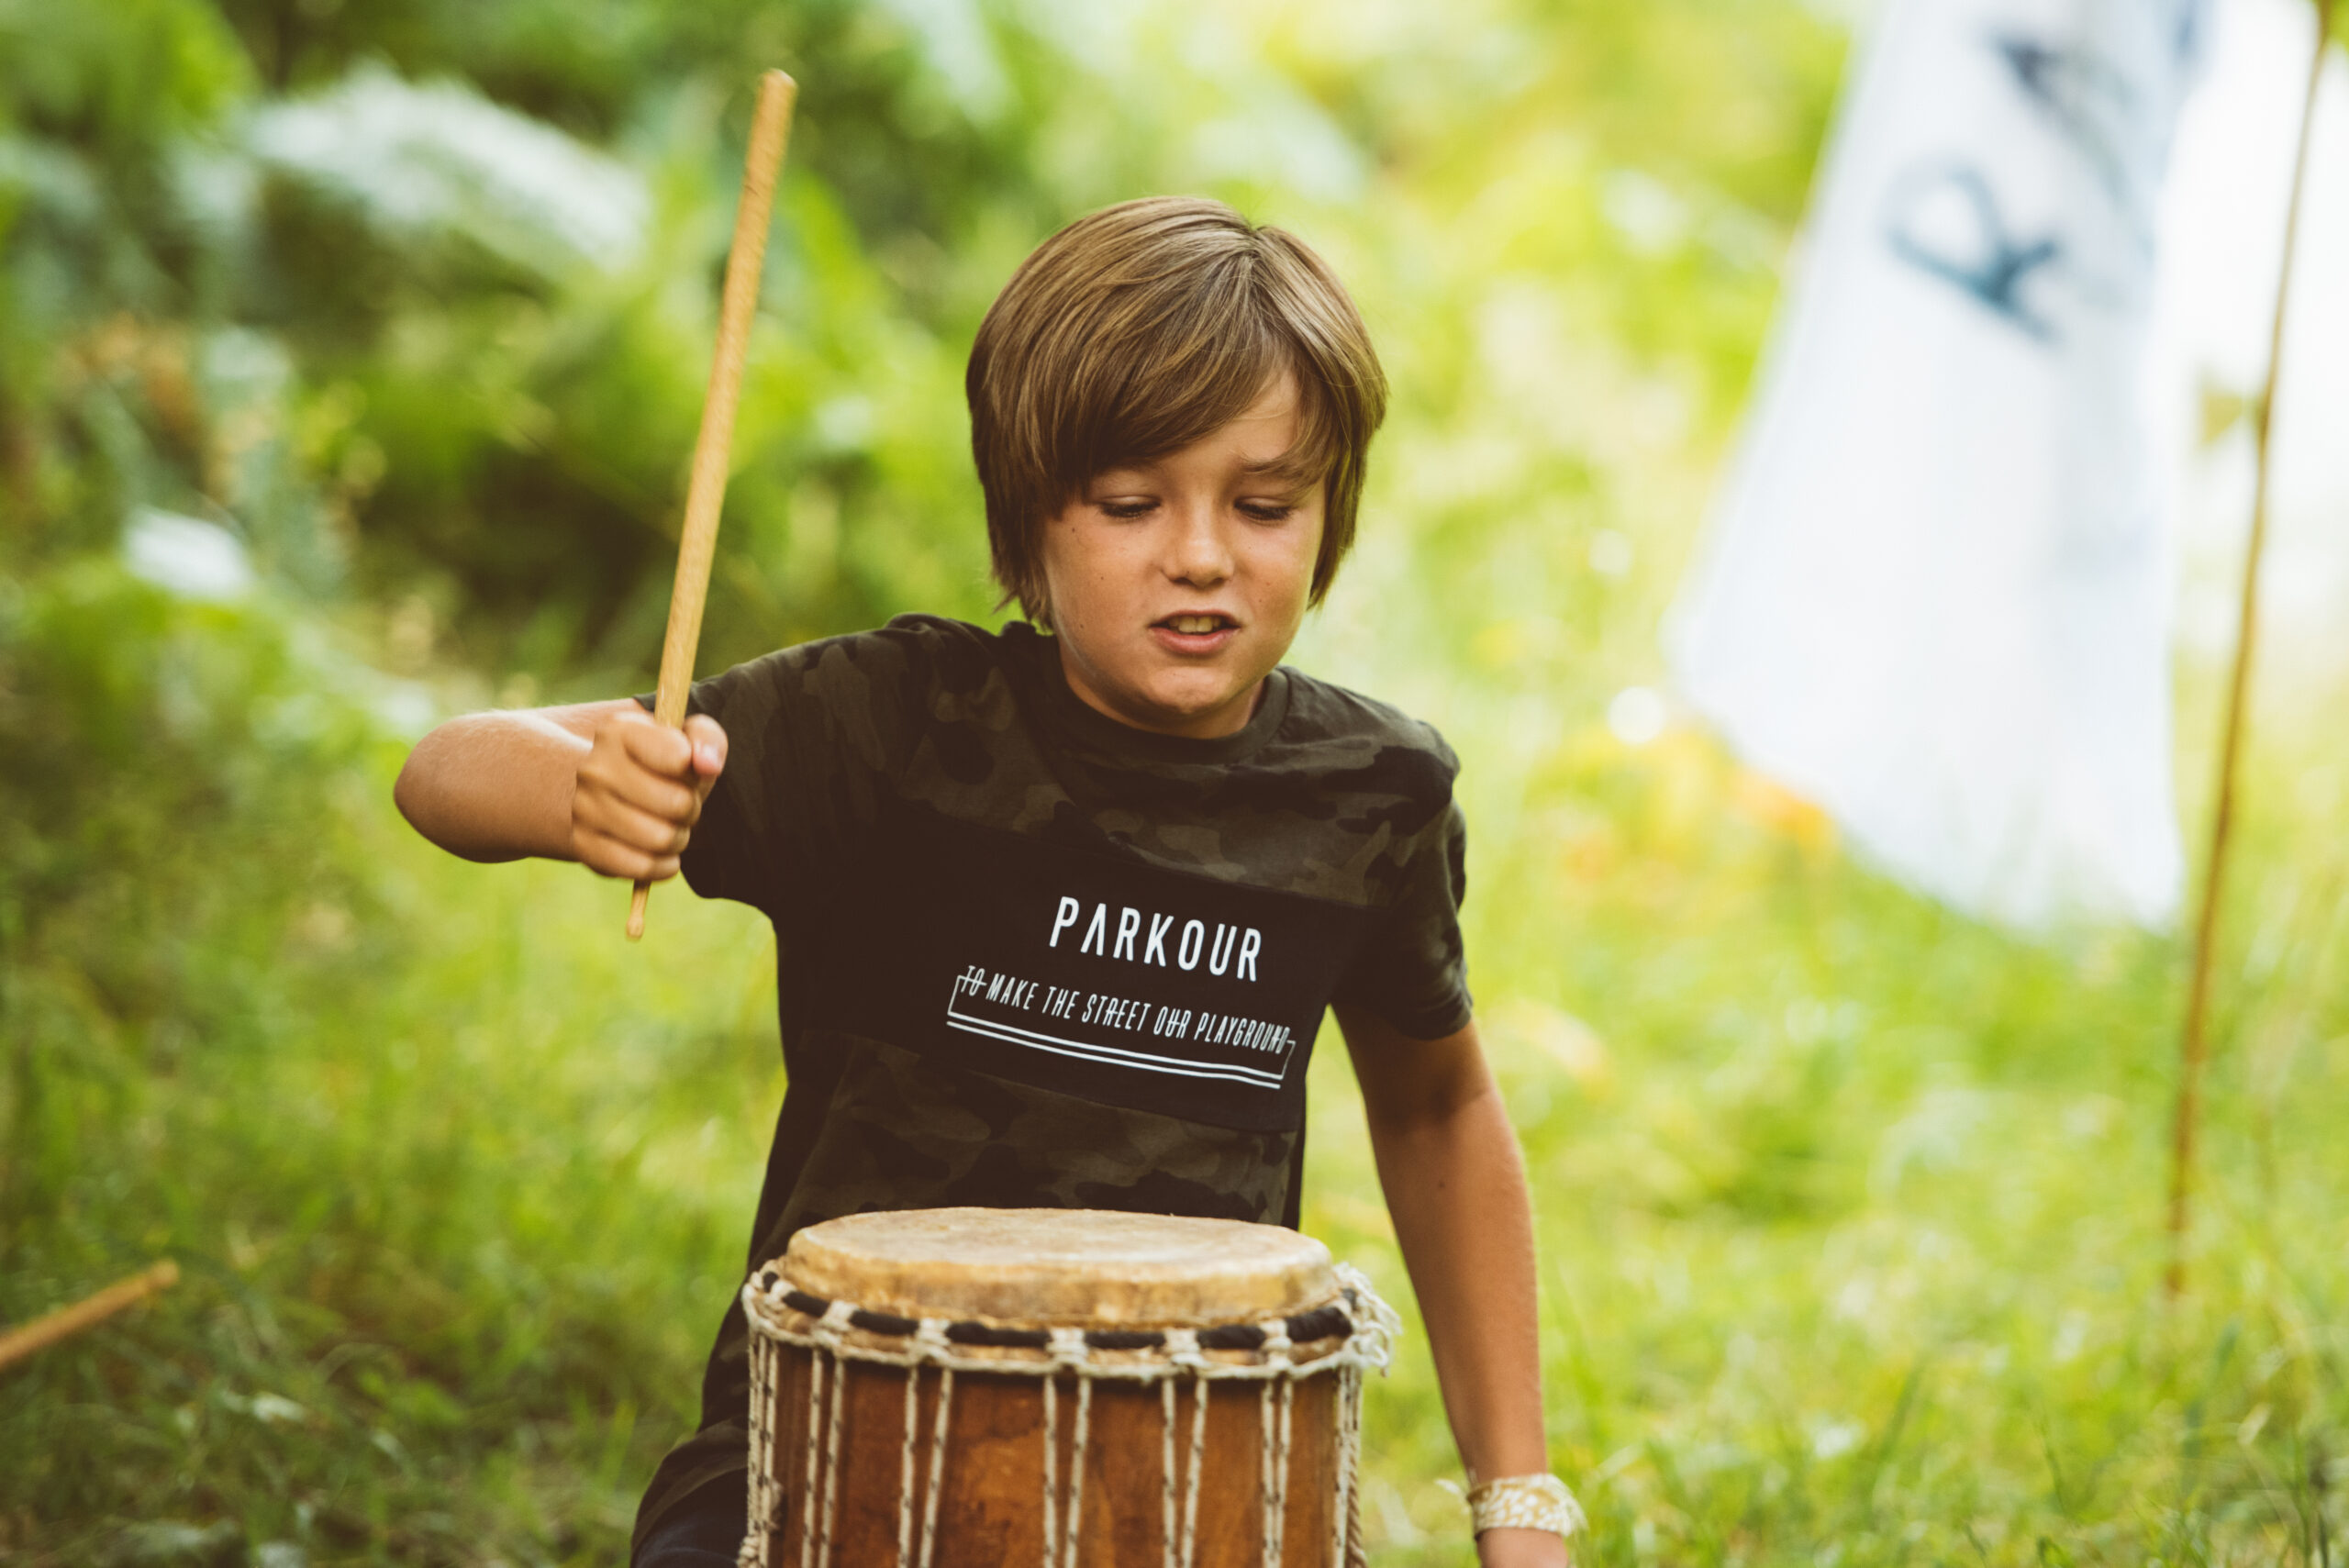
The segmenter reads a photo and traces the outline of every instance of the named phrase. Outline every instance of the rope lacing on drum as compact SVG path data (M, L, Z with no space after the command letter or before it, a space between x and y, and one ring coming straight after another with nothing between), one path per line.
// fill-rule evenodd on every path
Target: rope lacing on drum
M1295 1378L1286 1322L1276 1319L1263 1325L1265 1337L1261 1351L1268 1364L1290 1374L1265 1383L1261 1392L1262 1440L1263 1563L1273 1568L1281 1563L1290 1468L1290 1452ZM1275 1388L1279 1411L1275 1422Z
M751 1422L746 1536L738 1555L739 1568L753 1568L765 1562L766 1542L781 1522L782 1488L774 1473L774 1425L772 1416L776 1398L774 1378L776 1359L770 1345L755 1344L751 1359L751 1409L755 1416Z
M1359 1471L1362 1441L1363 1371L1365 1365L1375 1365L1384 1376L1391 1362L1393 1343L1401 1332L1400 1316L1375 1293L1366 1276L1352 1264L1338 1262L1333 1269L1353 1318L1355 1332L1348 1349L1361 1348L1361 1359L1339 1369L1339 1495L1334 1514L1335 1548L1332 1562L1350 1566L1363 1560Z
M930 1568L934 1559L937 1523L947 1436L955 1374L953 1366L941 1364L932 1418L930 1451L925 1481L921 1519L921 1536L918 1568ZM932 1358L952 1354L951 1341L946 1338L947 1320L935 1318L921 1319L915 1340ZM920 1374L918 1365L908 1369L908 1385L918 1385ZM906 1562L901 1519L900 1568Z
M1054 1370L1043 1381L1043 1547L1046 1568L1076 1568L1093 1379L1085 1374L1089 1352L1084 1331L1074 1328L1051 1329L1047 1348ZM1056 1477L1059 1455L1058 1412L1059 1372L1065 1368L1076 1379L1078 1406L1073 1436L1064 1537L1060 1529L1060 1490Z
M809 1568L833 1568L849 1361L895 1366L907 1373L899 1458L896 1568L933 1568L954 1379L960 1371L1044 1377L1043 1568L1078 1568L1093 1383L1104 1379L1160 1384L1162 1396L1162 1540L1164 1568L1197 1568L1197 1528L1211 1385L1219 1381L1259 1381L1264 1562L1277 1565L1285 1551L1286 1506L1293 1462L1295 1380L1330 1373L1338 1378L1337 1562L1360 1562L1359 1486L1362 1373L1370 1366L1386 1372L1401 1322L1356 1269L1336 1264L1344 1305L1253 1324L1156 1330L1010 1329L979 1322L915 1319L804 1295L768 1272L747 1284L741 1298L751 1328L752 1433L750 1529L740 1554L740 1568L771 1568L772 1542L786 1501L774 1462L780 1381L777 1345L809 1349L804 1475L798 1562ZM1058 1384L1064 1374L1077 1381L1063 1521L1061 1502ZM918 1464L921 1372L939 1372L926 1464ZM1177 1385L1186 1381L1194 1392L1186 1464L1178 1464ZM1298 1343L1341 1339L1338 1348L1300 1363L1293 1354Z
M816 1568L830 1568L833 1553L840 1469L840 1450L845 1414L847 1367L839 1351L856 1308L848 1302L833 1302L815 1326L820 1344L810 1360L816 1385L810 1412L812 1424L815 1403L821 1401L822 1368L829 1349L830 1363L830 1392L824 1434L820 1516L817 1524L817 1549L813 1558L807 1556L803 1544L803 1563L812 1562Z
M1163 1382L1167 1496L1163 1530L1163 1551L1166 1568L1195 1568L1197 1552L1197 1523L1204 1456L1210 1367L1201 1350L1197 1329L1178 1329L1166 1331L1165 1349L1169 1367L1191 1375L1193 1407L1186 1478L1177 1478L1174 1468L1175 1379L1171 1375ZM1176 1492L1180 1494L1179 1521L1175 1503Z

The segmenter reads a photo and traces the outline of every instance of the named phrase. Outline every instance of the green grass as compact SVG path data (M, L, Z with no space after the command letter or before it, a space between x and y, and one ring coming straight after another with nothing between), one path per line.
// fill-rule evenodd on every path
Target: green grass
M2162 1221L2184 955L2172 940L2103 931L2026 943L1948 914L1850 865L1824 825L1683 733L1638 751L1572 727L1520 771L1471 781L1471 815L1516 829L1477 859L1470 894L1482 1006L1541 1205L1553 1457L1583 1490L1606 1562L2320 1562L2342 1513L2331 1496L2345 1432L2343 1165L2336 1131L2349 1051L2349 917L2337 827L2349 805L2342 761L2297 738L2255 754L2222 959L2216 1066L2188 1299L2164 1300ZM1417 1362L1386 1400L1389 1541L1399 1562L1415 1529L1433 1544L1455 1538L1458 1509L1429 1486L1449 1466L1430 1382ZM1338 1093L1328 1095L1322 1191L1357 1190L1365 1155ZM1393 1281L1375 1213L1323 1207L1314 1222ZM2271 703L2266 734L2311 734ZM2188 683L2189 730L2204 697Z
M2260 755L2231 938L2191 1295L2170 1307L2157 1286L2179 955L2167 940L2104 933L2029 944L1940 911L1849 864L1824 827L1681 731L1636 751L1568 722L1520 767L1474 767L1511 742L1462 705L1444 717L1472 764L1471 950L1481 1008L1538 1190L1553 1451L1595 1520L1586 1561L1612 1562L2316 1562L2342 1512L2328 1493L2349 1440L2340 1105L2349 1067L2340 768L2283 750ZM774 1043L771 940L752 915L663 891L641 948L619 940L625 891L565 867L464 867L407 836L387 806L397 747L359 735L275 794L184 804L131 866L91 860L91 886L12 910L0 1318L29 1318L160 1255L180 1259L186 1281L155 1304L0 1376L0 1556L16 1562L292 1561L484 1563L617 1562L649 1466L690 1418L705 1339L731 1285L781 1083ZM1420 1340L1371 1398L1369 1511L1382 1564L1466 1562L1460 1507L1435 1485L1455 1466ZM1308 1225L1405 1299L1341 1051L1318 1062ZM159 637L233 639L207 612L174 612Z

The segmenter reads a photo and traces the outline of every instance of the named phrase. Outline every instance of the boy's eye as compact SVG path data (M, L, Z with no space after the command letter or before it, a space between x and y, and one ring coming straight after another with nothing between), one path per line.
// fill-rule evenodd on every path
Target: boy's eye
M1096 507L1106 516L1115 518L1129 519L1139 517L1154 509L1156 502L1147 499L1121 499L1097 501Z
M1270 501L1246 501L1240 504L1240 508L1245 516L1262 522L1280 522L1293 514L1297 507L1288 503Z

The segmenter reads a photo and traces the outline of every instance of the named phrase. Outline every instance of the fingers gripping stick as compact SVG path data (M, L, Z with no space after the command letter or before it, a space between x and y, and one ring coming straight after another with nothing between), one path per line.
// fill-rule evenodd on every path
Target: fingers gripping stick
M682 728L694 666L727 476L732 432L762 272L774 184L783 161L796 86L781 70L763 72L750 139L740 201L725 276L716 350L688 484L678 561L662 659L654 717L664 727ZM651 884L640 879L634 885L626 933L631 941L641 939Z

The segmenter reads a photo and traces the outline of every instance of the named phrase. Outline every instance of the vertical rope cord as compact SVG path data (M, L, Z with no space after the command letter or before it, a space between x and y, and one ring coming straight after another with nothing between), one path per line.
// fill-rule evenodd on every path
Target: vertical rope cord
M1168 1377L1160 1382L1162 1411L1162 1568L1176 1568L1176 1549L1177 1479L1175 1470L1175 1438L1176 1410L1174 1378Z
M1284 1555L1292 1433L1293 1381L1285 1376L1262 1383L1260 1404L1260 1495L1262 1505L1262 1560L1266 1568L1278 1568Z
M763 1400L763 1343L755 1340L749 1346L751 1417L750 1439L750 1466L744 1536L736 1551L737 1568L753 1568L763 1560L763 1552L755 1546L760 1535L769 1446L766 1429L770 1421L761 1418L760 1409Z
M1042 1379L1043 1413L1042 1509L1041 1517L1043 1568L1059 1568L1056 1473L1057 1463L1057 1393L1058 1374L1056 1371Z
M938 1395L934 1409L931 1455L926 1484L921 1545L920 1568L931 1568L934 1559L936 1530L942 1484L943 1465L955 1372L951 1366L941 1368Z
M736 1551L737 1568L762 1568L766 1558L763 1524L771 1449L770 1431L772 1417L762 1412L766 1397L765 1363L770 1344L755 1335L748 1347L751 1396L750 1465L744 1536Z
M763 1389L761 1344L754 1340L748 1346L751 1391L750 1466L747 1484L745 1530L735 1554L736 1568L755 1568L764 1556L755 1545L762 1532L760 1525L768 1447L760 1413Z
M1077 1385L1077 1407L1070 1461L1069 1496L1064 1547L1064 1568L1078 1568L1085 1462L1089 1441L1089 1421L1094 1379L1080 1373Z
M1274 1393L1272 1382L1266 1381L1260 1386L1260 1419L1259 1470L1261 1517L1261 1562L1264 1568L1279 1568L1276 1549L1279 1533L1275 1497L1274 1457Z
M1276 1494L1275 1511L1277 1521L1270 1568L1276 1568L1285 1552L1286 1518L1291 1480L1293 1414L1295 1384L1293 1373L1278 1379L1278 1435L1275 1465Z
M827 1434L818 1568L830 1568L835 1545L834 1526L840 1478L840 1449L843 1425L848 1364L835 1353Z
M1365 1364L1375 1364L1385 1373L1393 1343L1401 1331L1400 1318L1376 1293L1368 1277L1351 1264L1341 1262L1334 1268L1357 1329L1352 1345L1364 1352L1340 1369L1344 1411L1341 1431L1345 1543L1341 1560L1346 1568L1364 1568L1366 1553L1362 1520L1363 1486L1360 1472L1363 1431L1362 1418Z
M1279 1568L1285 1549L1294 1367L1285 1322L1275 1320L1265 1324L1262 1353L1276 1374L1262 1383L1260 1403L1260 1473L1264 1568Z
M820 1347L813 1347L809 1354L805 1479L802 1492L799 1568L809 1568L815 1560L815 1528L818 1469L821 1448L818 1428L824 1380L824 1352Z
M785 1528L785 1501L788 1477L782 1473L778 1451L784 1416L780 1408L784 1358L781 1345L762 1340L753 1348L763 1372L758 1409L765 1430L758 1434L764 1456L761 1477L763 1492L763 1506L757 1520L755 1568L768 1568L779 1559L774 1537Z
M781 1345L763 1340L759 1345L763 1372L760 1407L766 1429L762 1435L765 1457L762 1469L764 1502L757 1535L756 1568L770 1568L780 1560L776 1536L788 1527L785 1510L787 1477L781 1468L779 1438L785 1418L780 1408L784 1358Z
M916 1445L921 1369L918 1366L906 1369L903 1431L897 1494L898 1519L896 1568L912 1568Z
M1349 1396L1350 1369L1341 1369L1333 1392L1337 1421L1335 1467L1335 1504L1332 1516L1332 1549L1330 1558L1332 1568L1346 1568L1347 1557L1348 1523L1353 1481L1348 1446L1347 1424L1350 1402Z
M1181 1548L1181 1568L1196 1568L1197 1508L1201 1485L1208 1404L1211 1383L1202 1373L1193 1377L1195 1402L1190 1443L1188 1480L1185 1496Z
M1346 1522L1341 1527L1346 1532L1346 1548L1338 1562L1345 1568L1355 1568L1368 1559L1363 1549L1363 1368L1350 1365L1341 1374L1346 1399Z

